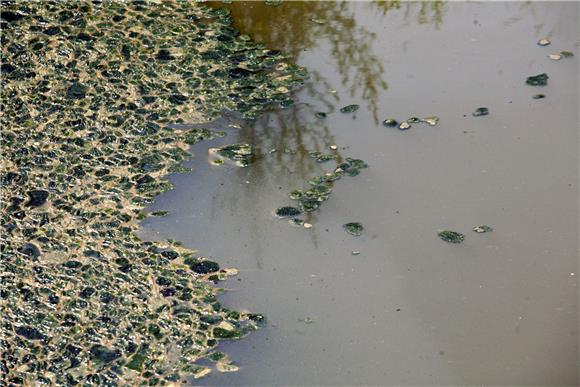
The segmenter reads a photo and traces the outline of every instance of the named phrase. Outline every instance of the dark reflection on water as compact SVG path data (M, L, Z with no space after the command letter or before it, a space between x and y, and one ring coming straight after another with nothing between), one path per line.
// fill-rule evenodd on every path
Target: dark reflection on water
M308 153L312 151L332 152L328 147L337 143L327 120L315 118L315 112L342 114L337 111L344 105L347 95L352 102L361 105L360 112L367 110L371 113L375 125L379 123L379 95L388 89L387 76L384 66L384 53L374 53L373 41L391 38L379 35L355 17L356 7L366 7L385 18L389 12L399 12L405 24L431 24L437 28L443 21L445 2L424 2L376 1L371 2L287 1L274 6L261 1L237 1L232 3L208 2L210 6L228 8L231 12L234 27L269 48L281 50L291 61L307 67L310 77L295 95L296 104L285 109L274 111L253 122L238 122L239 128L237 141L251 143L259 150L260 156L249 170L239 170L238 176L249 179L247 186L230 191L222 191L214 198L214 205L226 202L238 211L251 207L252 203L266 185L280 184L283 188L279 194L279 205L293 205L287 196L289 190L309 187L306 180L325 172L333 170L336 163L331 161L321 165L316 163ZM256 268L262 269L263 260L259 233L252 236L255 249ZM347 149L339 146L335 153L338 157L336 161L340 162L346 157L364 158L363 155L350 154ZM317 63L310 64L312 53L323 49L331 54L327 57L317 57ZM302 216L306 222L316 223L318 213L325 208L323 203L320 210ZM258 233L259 225L255 218L247 218L248 227ZM311 242L316 246L317 233L310 233ZM318 61L328 63L328 70ZM339 189L341 182L337 181L334 189ZM334 88L341 88L341 97Z
M383 61L373 50L373 40L390 38L386 36L378 36L354 17L353 3L323 1L319 2L287 1L274 6L262 1L237 1L232 3L208 2L209 6L229 8L234 22L234 27L270 48L282 50L293 61L308 68L310 78L300 90L296 99L302 101L291 107L267 115L261 119L243 124L239 134L240 139L253 144L264 151L275 150L265 162L258 163L253 166L256 175L262 175L267 171L275 176L282 172L295 173L303 178L309 178L318 169L309 156L309 151L328 151L328 146L334 144L334 138L326 121L314 118L315 113L321 111L328 113L337 112L342 105L332 83L320 65L311 66L301 61L303 52L321 49L321 45L328 46L331 56L324 59L339 76L342 87L354 100L372 113L375 125L379 123L378 110L378 94L388 89ZM402 12L404 23L432 24L436 27L442 23L445 5L442 1L425 2L373 1L360 3L356 6L368 7L385 17L389 12ZM342 151L338 149L339 162L343 158Z
M373 40L378 39L389 39L389 36L378 36L363 24L357 24L351 4L347 2L310 2L296 1L284 2L276 6L269 5L264 2L251 2L242 1L229 4L218 2L208 2L210 6L225 7L231 10L235 27L271 48L280 49L295 62L299 62L302 51L318 49L321 41L330 45L331 58L327 58L330 66L335 67L340 75L342 86L354 97L359 94L372 112L375 122L378 123L378 110L377 99L379 92L387 90L388 86L384 72L384 66L379 58L373 51ZM415 21L420 24L433 23L436 27L442 23L445 4L440 1L426 2L374 1L359 5L373 8L384 16L391 11L395 10L404 12L404 20L408 23ZM336 111L337 96L328 96L328 90L333 88L319 68L309 68L311 82L305 86L307 95L324 103L330 111Z

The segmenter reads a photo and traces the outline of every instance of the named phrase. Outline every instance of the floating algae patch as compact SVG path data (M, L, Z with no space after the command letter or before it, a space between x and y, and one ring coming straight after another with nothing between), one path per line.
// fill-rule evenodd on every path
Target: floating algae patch
M184 138L184 142L190 145L193 145L199 142L204 141L209 141L219 137L223 137L227 134L222 131L213 131L206 129L201 129L196 128L189 130L185 133Z
M472 116L476 117L485 116L489 115L489 109L486 107L478 107L472 114Z
M225 110L238 111L247 118L257 118L270 103L288 99L287 91L304 80L305 71L284 61L282 54L252 42L232 28L228 12L189 2L2 2L1 23L2 32L1 147L2 160L0 168L2 232L0 238L2 379L9 385L162 385L178 382L188 374L198 378L210 371L194 362L208 356L224 337L216 327L227 326L236 339L264 325L264 316L226 310L215 300L219 290L209 283L236 273L200 257L173 240L164 244L141 241L134 233L148 203L172 186L163 176L180 168L189 144L212 137L212 133L170 129L168 124L209 120Z
M347 233L348 233L354 236L358 236L362 235L364 228L362 224L358 222L351 222L343 225L343 227Z
M383 126L388 127L394 127L398 126L398 122L394 119L390 118L391 119L387 119L382 122Z
M223 164L226 160L231 162L240 167L247 167L253 160L254 156L254 152L253 147L249 144L230 144L232 145L227 145L217 148L210 148L208 151L211 156L217 157L218 158L211 161L217 165Z
M340 112L343 113L353 113L357 111L360 107L360 106L356 104L351 104L353 105L348 105L341 108L340 107Z
M334 172L328 172L322 175L308 179L307 182L311 187L307 189L295 189L288 194L290 199L297 201L299 209L287 206L278 208L274 213L279 217L283 217L278 212L286 211L297 212L295 213L289 213L288 216L295 216L302 212L307 213L315 211L320 207L322 203L329 199L334 186L334 182L340 179L344 176L355 176L359 174L361 169L369 167L363 160L350 158L346 158L345 161L339 164L335 167ZM306 223L300 219L292 219L290 224L311 228L312 224Z
M328 162L326 161L335 160L338 156L334 154L325 153L317 151L312 151L314 152L309 152L309 156L314 159L319 163Z
M275 215L281 218L293 217L301 214L300 210L294 207L289 206L285 206L279 208L275 210Z
M534 76L529 76L526 80L526 84L532 86L546 86L548 82L549 77L546 73L542 73Z
M454 243L457 244L463 242L465 238L465 236L461 233L449 230L445 230L438 233L439 238L446 242L450 243Z

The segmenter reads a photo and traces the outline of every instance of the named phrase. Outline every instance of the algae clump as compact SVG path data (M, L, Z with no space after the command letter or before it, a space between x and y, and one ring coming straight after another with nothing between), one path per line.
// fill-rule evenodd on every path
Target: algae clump
M439 238L446 242L451 243L457 244L463 242L465 238L465 236L461 233L449 230L445 230L438 233Z

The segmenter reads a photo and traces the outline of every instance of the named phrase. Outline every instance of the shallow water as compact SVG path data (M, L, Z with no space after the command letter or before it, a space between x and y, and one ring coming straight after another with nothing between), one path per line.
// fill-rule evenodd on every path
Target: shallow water
M243 339L222 347L242 369L236 373L214 373L201 382L208 385L525 385L578 385L578 217L579 3L402 3L398 9L383 3L284 2L279 7L253 2L228 4L238 28L272 48L283 50L311 73L311 79L297 94L298 105L268 114L253 125L228 118L212 125L228 132L226 137L194 146L193 173L172 176L176 189L161 195L150 209L171 211L167 217L146 219L142 236L153 239L174 238L241 271L239 276L223 284L230 290L221 299L229 307L264 313L269 319L268 327ZM305 180L336 164L316 164L307 151L326 150L335 143L341 156L361 158L371 166L356 177L346 177L336 183L331 198L307 219L315 226L309 230L293 227L271 215L274 208L292 204L286 193L307 186ZM264 155L248 168L209 165L206 148L236 142L252 142ZM401 119L439 115L439 125L414 124L408 132L381 126L383 118ZM436 237L441 228L466 233L465 243L449 245ZM550 76L547 87L526 86L525 77L545 72ZM341 224L359 221L366 227L361 237L349 236ZM546 55L566 49L577 56L553 62ZM355 102L362 107L354 114L340 114L338 108ZM474 117L470 114L479 106L489 107L490 116ZM470 230L485 223L495 231L479 235ZM550 37L551 45L543 48L535 44L542 37ZM323 120L313 117L318 110L331 113ZM538 92L546 95L546 99L531 99Z

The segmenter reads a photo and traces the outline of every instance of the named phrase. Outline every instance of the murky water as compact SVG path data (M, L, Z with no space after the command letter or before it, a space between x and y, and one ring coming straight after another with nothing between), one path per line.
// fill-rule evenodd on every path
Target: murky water
M389 3L284 2L279 7L253 2L228 4L239 28L271 47L285 51L311 73L311 79L297 94L298 104L235 130L226 119L214 124L229 132L227 137L194 146L193 173L173 176L176 189L161 196L150 209L171 211L168 217L146 220L143 235L151 239L175 238L240 270L240 275L224 284L230 291L222 297L224 305L263 313L269 317L269 327L224 347L241 369L238 373L214 373L201 382L210 385L578 385L578 253L579 3L402 3L398 9ZM333 167L308 158L308 150L327 150L335 143L341 156L365 159L371 168L337 182L330 199L308 219L315 226L309 230L295 228L271 215L275 207L292 204L286 193L307 186L305 180ZM206 148L241 141L253 143L265 155L249 168L208 165ZM382 119L439 116L439 125L414 124L408 132L381 126ZM442 228L466 233L466 242L454 246L436 238ZM525 86L525 77L545 72L549 75L548 87ZM360 221L366 229L359 238L346 234L341 224ZM552 62L546 55L566 50L577 56ZM338 108L353 103L362 105L356 114L340 114ZM489 107L490 116L474 117L470 114L479 106ZM470 230L485 223L495 231L479 235ZM545 36L553 42L545 48L535 43ZM330 112L323 121L313 115L318 111ZM531 99L537 92L547 95L545 99Z

